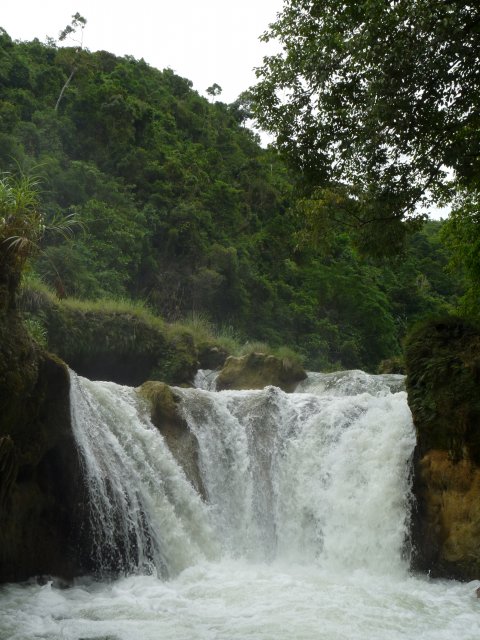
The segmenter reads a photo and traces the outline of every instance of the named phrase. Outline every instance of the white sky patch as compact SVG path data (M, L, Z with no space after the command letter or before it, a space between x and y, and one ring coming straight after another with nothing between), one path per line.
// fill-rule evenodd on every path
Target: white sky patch
M151 66L161 69L169 67L176 73L191 80L196 90L205 95L206 88L217 82L224 90L219 99L227 103L232 102L256 80L253 68L261 65L263 57L272 53L272 46L260 42L259 37L282 9L283 0L243 0L239 2L229 0L138 0L134 2L122 0L21 0L2 0L0 12L0 24L14 40L31 40L37 38L44 43L47 36L57 39L59 33L70 21L72 15L78 12L88 20L84 35L84 46L92 51L105 50L118 55L132 55L137 59L144 58Z

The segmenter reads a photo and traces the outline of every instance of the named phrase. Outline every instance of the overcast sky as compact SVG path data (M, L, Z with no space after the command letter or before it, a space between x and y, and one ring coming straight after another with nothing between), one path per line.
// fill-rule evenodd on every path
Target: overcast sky
M30 40L36 37L43 42L47 36L57 38L59 33L70 21L72 15L78 12L88 20L84 35L84 46L92 51L103 49L119 55L132 55L138 59L143 58L151 65L160 69L170 67L178 74L193 81L194 88L204 95L206 88L217 82L223 90L220 100L230 103L256 80L253 70L272 49L257 40L282 8L283 0L128 0L13 0L1 0L0 24L13 39Z

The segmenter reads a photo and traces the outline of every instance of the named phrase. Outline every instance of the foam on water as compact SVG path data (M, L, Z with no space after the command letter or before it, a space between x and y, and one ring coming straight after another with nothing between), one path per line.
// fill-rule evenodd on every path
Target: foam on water
M1 640L141 640L293 640L453 640L478 640L480 632L479 603L473 592L478 583L432 582L425 578L404 577L400 579L358 571L340 578L335 572L297 565L251 563L224 559L217 563L199 563L184 571L174 579L165 582L151 576L132 576L109 583L86 583L61 591L50 586L9 586L1 588L0 635Z

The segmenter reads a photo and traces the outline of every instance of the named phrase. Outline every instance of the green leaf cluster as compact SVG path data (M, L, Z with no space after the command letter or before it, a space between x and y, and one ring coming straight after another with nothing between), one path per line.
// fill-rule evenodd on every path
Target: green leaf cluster
M449 201L458 185L471 189L478 186L480 150L480 78L478 72L480 61L480 4L463 0L286 0L281 13L263 36L264 40L277 40L281 52L266 58L257 72L259 83L251 90L252 103L258 123L276 136L278 146L295 166L300 168L307 184L316 188L333 187L350 193L349 225L359 230L358 242L368 250L373 247L368 237L373 233L376 252L381 237L388 250L397 248L399 238L409 227L402 221L420 222L424 216L418 205L434 200Z

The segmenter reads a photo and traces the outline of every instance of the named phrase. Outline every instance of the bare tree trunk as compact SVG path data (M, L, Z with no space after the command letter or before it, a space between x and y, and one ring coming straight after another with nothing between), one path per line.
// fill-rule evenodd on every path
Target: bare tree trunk
M57 112L60 103L66 90L68 87L76 71L76 68L74 67L70 75L63 86L60 93L55 106L55 112Z

